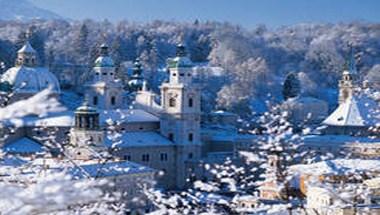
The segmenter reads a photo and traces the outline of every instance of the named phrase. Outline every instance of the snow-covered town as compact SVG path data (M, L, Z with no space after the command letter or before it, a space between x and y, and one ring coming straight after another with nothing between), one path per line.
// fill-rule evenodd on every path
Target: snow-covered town
M350 1L338 4L323 0L313 8L306 7L298 0L288 0L294 7L280 3L275 9L269 3L220 1L219 7L206 1L203 8L188 5L185 1L164 0L160 6L147 0L113 2L100 0L98 5L90 4L94 1L0 0L0 189L0 214L120 214L135 215L210 214L333 215L380 214L380 17L374 8L380 4L370 0L363 5ZM249 15L250 21L243 17L248 12L244 8L273 14L281 7L290 19L277 16L257 23L258 15ZM220 18L215 12L203 10L209 7L230 11ZM294 13L294 8L307 11L313 20ZM329 13L326 8L336 11L344 8L340 18ZM166 14L159 12L162 7L176 11ZM86 12L78 8L83 4L88 7Z

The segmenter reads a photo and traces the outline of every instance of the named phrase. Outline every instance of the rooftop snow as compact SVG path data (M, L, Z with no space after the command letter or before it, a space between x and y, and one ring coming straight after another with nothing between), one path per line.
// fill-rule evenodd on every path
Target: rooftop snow
M120 175L131 174L151 172L155 170L148 167L131 162L127 161L119 161L117 162L110 162L100 163L86 164L80 165L77 167L71 168L68 172L75 178L82 178L88 176L93 177L91 178L116 176Z
M351 159L338 159L334 160L329 160L311 164L306 164L294 165L290 167L291 171L306 174L315 175L336 174L346 174L358 172L364 172L373 171L380 172L380 160L373 160Z
M302 137L303 141L304 141L305 145L318 145L323 144L321 145L329 144L340 145L340 144L361 143L380 143L380 139L367 137L357 137L346 135L308 135Z
M51 113L44 117L40 117L35 115L31 116L31 115L24 117L20 119L8 120L7 123L11 125L13 124L20 127L24 126L28 126L33 127L33 126L50 127L69 127L74 126L74 121L75 115L73 111L65 111L57 113ZM100 112L100 121L101 125L105 125L106 123L119 122L125 123L148 122L159 122L159 119L155 116L143 110L135 109L137 110L132 109L130 110L109 110Z
M16 92L23 93L36 93L41 91L50 87L54 93L60 93L60 86L58 81L54 74L50 72L47 68L37 67L29 67L21 66L19 67L13 67L7 70L1 77L1 82L7 82L12 85Z
M113 136L111 135L107 135L107 137L105 141L105 144L109 147L114 146L112 147L117 147L124 148L122 147L144 146L168 146L173 145L173 143L163 136L155 132L125 132L121 134L117 134Z
M3 147L3 151L11 153L34 153L43 152L43 146L37 142L28 138L24 137L24 138L19 139L4 146Z
M28 40L19 51L18 49L18 53L36 53L35 49L33 48L29 42Z
M371 126L376 125L380 120L373 116L377 111L378 105L375 101L366 96L362 95L363 96L355 96L351 98L346 100L344 103L340 104L338 108L323 122L323 124L335 126Z

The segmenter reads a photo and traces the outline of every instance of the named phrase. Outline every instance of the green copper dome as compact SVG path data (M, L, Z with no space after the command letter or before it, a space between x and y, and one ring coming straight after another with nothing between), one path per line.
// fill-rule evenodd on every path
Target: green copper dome
M179 44L178 46L177 44L176 56L177 57L168 59L167 64L169 68L192 67L193 65L187 54L187 52L185 47L183 44Z

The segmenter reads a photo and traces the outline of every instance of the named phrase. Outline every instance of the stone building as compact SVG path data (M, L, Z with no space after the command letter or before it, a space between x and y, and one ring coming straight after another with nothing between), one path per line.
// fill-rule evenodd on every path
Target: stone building
M159 187L170 189L181 189L185 187L193 180L202 178L204 173L202 166L205 163L220 162L228 156L232 156L234 141L248 141L249 137L241 137L235 128L228 128L234 132L232 137L225 130L217 129L210 121L206 127L201 127L201 94L200 89L193 77L193 66L183 45L178 45L176 57L168 60L169 80L161 85L161 95L155 94L146 87L145 81L139 81L135 101L129 105L124 98L125 92L120 82L115 76L115 70L113 60L109 55L107 46L102 44L100 56L96 60L92 72L92 76L85 86L85 104L74 110L68 110L56 113L49 113L43 116L28 115L20 120L17 126L8 121L7 128L1 131L8 136L0 140L2 147L9 153L33 157L38 152L60 154L60 145L64 146L66 155L81 160L89 160L94 159L94 154L107 152L115 158L136 163L156 170L160 173L157 179ZM226 118L230 121L235 120L235 116ZM137 64L135 70L142 69ZM202 143L207 139L207 144ZM222 143L228 142L228 146ZM133 104L134 108L130 109Z

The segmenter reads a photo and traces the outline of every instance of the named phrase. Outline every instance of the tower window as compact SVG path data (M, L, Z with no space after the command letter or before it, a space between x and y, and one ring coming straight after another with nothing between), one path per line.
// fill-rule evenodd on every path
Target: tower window
M176 99L174 98L170 98L169 101L169 106L171 107L175 107L176 105Z
M191 142L193 141L193 133L189 133L188 136L188 141Z
M113 95L111 98L111 105L115 105L116 103L116 99Z
M168 135L168 139L171 141L174 141L174 134L173 133L169 133Z
M161 153L160 156L160 160L163 161L167 161L168 160L168 156L167 153Z
M191 98L189 98L188 102L188 106L191 107L193 107L193 99Z
M98 98L99 97L95 96L93 98L93 105L97 105L98 103Z
M149 162L149 154L143 154L142 157L142 161L147 162Z
M172 76L176 76L178 74L174 73L173 72Z

